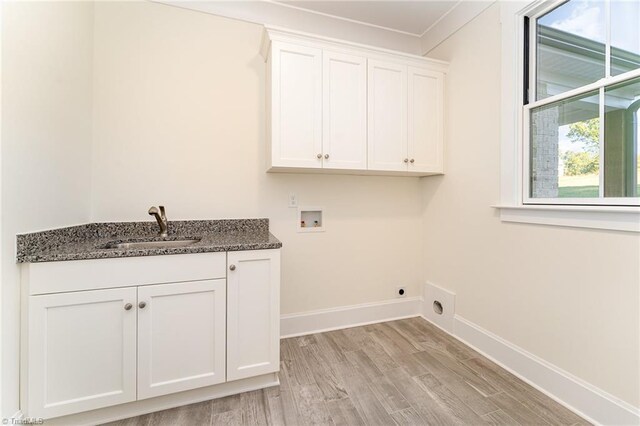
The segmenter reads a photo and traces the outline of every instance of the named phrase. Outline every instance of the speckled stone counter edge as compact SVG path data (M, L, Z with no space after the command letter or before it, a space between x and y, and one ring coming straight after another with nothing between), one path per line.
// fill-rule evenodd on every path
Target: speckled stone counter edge
M30 262L72 260L108 257L120 257L216 251L223 251L224 247L193 247L193 250L186 249L174 250L160 250L154 249L123 252L106 251L103 256L85 255L78 253L56 253L56 249L66 248L70 245L101 241L105 239L128 239L157 236L158 226L156 222L148 221L144 222L126 222L94 223L24 234L17 235L17 263ZM229 240L229 250L276 248L281 247L281 243L269 234L269 219L233 219L209 220L169 221L168 226L169 236L225 234L240 234L252 236L263 241L246 244L239 244Z

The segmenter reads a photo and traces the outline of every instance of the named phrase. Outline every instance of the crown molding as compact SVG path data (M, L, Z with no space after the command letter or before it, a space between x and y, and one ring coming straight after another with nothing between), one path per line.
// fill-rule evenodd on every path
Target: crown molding
M497 1L495 0L482 0L476 1L460 0L446 13L420 36L421 42L421 54L424 56L447 39Z
M326 37L350 41L355 43L371 45L391 50L417 55L421 54L420 37L412 34L321 13L287 5L272 1L228 1L186 0L151 0L152 2L206 13L257 24L281 27L303 32L312 33Z
M415 55L424 56L493 4L497 0L459 0L440 18L420 35L315 11L270 0L240 1L177 0L149 0L155 3L191 10L262 25L286 28L290 30L314 34L326 37Z

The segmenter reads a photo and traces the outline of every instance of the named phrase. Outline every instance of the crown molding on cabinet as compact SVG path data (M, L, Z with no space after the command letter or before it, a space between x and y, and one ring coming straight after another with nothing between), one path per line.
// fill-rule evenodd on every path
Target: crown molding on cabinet
M411 65L420 67L427 66L432 70L446 73L449 68L449 63L447 62L422 56L355 42L309 33L271 25L265 25L265 29L261 45L261 54L266 61L268 58L271 42L275 40L278 41L291 42L300 44L309 43L317 47L330 49L339 51L352 48L361 51L366 51L368 57L383 59L392 59L401 60Z

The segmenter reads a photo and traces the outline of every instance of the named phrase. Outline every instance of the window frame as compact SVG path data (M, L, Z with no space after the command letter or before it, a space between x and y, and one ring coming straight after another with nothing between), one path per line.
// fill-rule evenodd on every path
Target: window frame
M552 0L533 8L522 16L523 34L521 41L523 58L526 54L522 72L524 76L528 76L528 87L522 87L523 98L521 103L522 115L522 142L523 148L522 175L522 196L523 204L532 205L559 205L582 206L592 205L601 206L640 206L640 197L604 197L605 154L604 145L605 92L608 87L640 77L640 68L615 76L611 76L611 0L604 0L605 10L605 76L598 81L565 92L538 100L536 95L537 91L537 19L571 0ZM591 198L564 197L549 198L531 197L531 178L530 154L531 150L530 119L532 110L551 104L585 94L597 91L599 99L599 114L600 124L599 147L599 196ZM528 17L528 34L525 34L524 21Z
M502 80L500 97L501 101L500 200L492 206L500 211L500 217L503 222L510 222L634 232L640 232L640 206L634 205L588 204L568 204L562 199L554 199L554 203L545 204L537 203L525 203L525 193L524 164L525 155L524 124L524 101L525 45L524 23L525 18L536 14L541 15L565 2L567 0L523 0L508 2L500 2L500 9L502 30L501 41L502 58L501 69ZM640 75L640 69L608 79L606 86ZM599 81L587 86L562 94L563 98L590 91L603 82ZM545 99L546 103L559 99L555 96ZM529 21L529 31L536 26ZM530 80L536 76L529 75Z

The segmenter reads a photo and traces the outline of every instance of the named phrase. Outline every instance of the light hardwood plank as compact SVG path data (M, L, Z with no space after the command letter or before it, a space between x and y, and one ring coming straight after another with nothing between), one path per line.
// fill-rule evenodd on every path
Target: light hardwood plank
M242 410L232 410L214 414L212 419L211 426L239 426L243 425Z
M358 412L351 399L349 398L343 398L345 399L335 400L327 402L327 408L334 424L337 426L352 426L365 425L364 421Z
M241 394L241 401L242 421L244 424L259 425L267 425L266 410L266 406L263 393L260 389L256 391L246 392Z
M550 424L523 405L518 401L506 393L500 393L490 397L491 400L505 413L515 420L519 425L546 425Z
M449 419L453 424L472 425L478 425L485 424L485 421L473 410L466 404L468 402L466 398L455 393L441 383L436 377L431 374L427 374L413 379L420 384L427 393L439 404L441 408L449 414Z
M299 385L308 385L315 382L310 369L302 352L302 350L295 340L291 339L286 339L281 342L281 357L282 361L281 366L284 366L284 370L292 384Z
M338 364L339 373L344 377L344 382L349 396L358 413L367 425L389 425L393 424L393 420L368 385L369 380L362 368L357 364L355 365L349 362L346 362Z
M296 403L298 415L302 424L307 425L328 425L332 424L332 421L324 401L324 397L316 384L310 385L299 386L294 389L293 397Z
M481 417L489 424L495 426L512 426L520 424L507 414L501 410L500 410L487 414Z
M328 364L320 359L316 351L307 346L308 347L303 348L303 353L307 358L307 363L312 373L316 383L323 394L326 401L336 400L346 398L347 394L341 379L339 377L335 370L334 364Z
M411 407L406 409L390 414L397 425L403 425L412 426L425 424L423 420L418 413L414 408Z
M465 361L465 365L470 367L496 388L501 389L549 423L554 424L571 425L576 423L581 424L585 422L585 420L518 378L491 361L483 357L478 357Z
M369 379L381 376L383 374L379 368L375 364L367 355L363 350L359 350L353 352L347 353L347 358L354 366L358 366L364 373Z
M441 382L456 395L463 399L465 404L469 406L473 411L479 415L483 415L497 410L499 408L475 388L471 386L462 378L453 372L441 363L431 354L425 351L414 354L419 361L425 365L432 375Z

